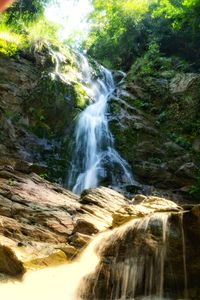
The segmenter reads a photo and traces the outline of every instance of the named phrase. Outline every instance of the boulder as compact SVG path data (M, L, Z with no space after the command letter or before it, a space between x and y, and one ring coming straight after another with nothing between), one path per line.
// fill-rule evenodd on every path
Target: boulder
M22 275L25 271L25 269L22 263L17 257L12 249L7 246L3 245L0 244L0 273L2 273L8 275L18 277L16 276Z
M179 73L171 80L170 85L170 89L171 93L175 93L173 94L179 93L183 93L187 91L192 85L196 80L200 79L200 76L197 74L193 73L189 73L183 74L185 73Z
M196 217L197 217L200 222L200 203L199 205L195 205L192 209L192 214Z
M112 224L112 213L123 205L125 205L128 201L123 195L107 188L101 188L88 190L83 193L80 198L57 184L53 184L49 182L37 175L28 171L29 164L20 164L23 168L23 172L19 170L19 164L14 165L1 166L0 171L0 241L2 258L1 269L2 273L10 274L19 273L26 269L37 269L64 263L75 258L80 249L88 244L92 236L101 231L108 229ZM9 264L4 264L7 259ZM11 267L13 261L13 270Z
M113 214L113 221L112 225L113 227L120 226L125 223L129 222L130 220L144 217L154 213L165 212L177 212L182 210L181 207L172 201L164 198L152 196L136 195L134 199L133 200L133 204L131 204L124 206L115 212Z

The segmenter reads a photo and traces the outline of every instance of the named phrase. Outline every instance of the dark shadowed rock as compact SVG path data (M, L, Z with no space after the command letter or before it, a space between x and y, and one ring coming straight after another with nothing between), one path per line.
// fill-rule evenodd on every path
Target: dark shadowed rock
M17 257L12 249L4 245L0 245L0 273L4 273L4 274L12 276L16 276L23 275L23 274L25 271L24 267L22 263Z

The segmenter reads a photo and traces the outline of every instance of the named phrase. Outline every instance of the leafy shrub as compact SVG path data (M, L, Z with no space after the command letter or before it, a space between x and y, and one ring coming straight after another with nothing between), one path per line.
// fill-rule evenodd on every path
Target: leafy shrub
M163 77L169 79L173 77L174 75L174 70L180 70L185 69L187 64L183 61L178 58L174 57L168 58L162 55L160 51L160 47L157 41L156 40L152 40L149 44L148 49L144 54L144 55L136 59L135 63L133 64L129 73L128 79L131 80L134 78L155 77Z
M21 48L26 48L27 45L25 37L22 34L18 33L14 33L11 28L5 26L5 24L0 24L0 53L2 53L7 56L11 56L18 52Z
M0 16L0 52L8 56L11 56L15 54L20 50L32 49L36 49L41 50L44 45L53 44L51 45L58 47L59 43L60 44L57 33L58 31L58 26L53 23L46 20L44 16L40 15L40 17L34 18L29 16L35 12L31 12L25 11L27 10L21 12L21 10L14 13L12 8L5 13Z
M178 144L180 146L186 149L187 150L191 148L191 144L187 139L186 137L175 134L177 133L174 133L170 134L170 136L171 140Z
M24 29L26 32L26 37L28 41L30 49L31 48L35 48L33 49L41 50L42 49L44 45L51 44L55 46L59 44L58 35L57 37L58 26L52 23L47 21L43 18L41 18L37 22L31 23L26 24L28 25L24 25Z

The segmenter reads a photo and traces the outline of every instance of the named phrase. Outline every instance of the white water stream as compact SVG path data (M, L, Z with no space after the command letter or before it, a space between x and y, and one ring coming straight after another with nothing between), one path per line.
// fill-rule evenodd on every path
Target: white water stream
M115 86L111 72L102 66L98 66L100 75L97 79L93 79L93 71L85 55L79 53L80 66L81 72L81 79L85 89L92 102L83 112L81 112L76 126L74 139L72 163L68 178L68 187L78 194L80 194L83 190L88 188L97 187L102 180L106 179L112 187L119 187L125 184L133 184L134 182L130 168L128 164L114 148L114 140L108 126L108 120L107 116L108 112L108 102L109 98L115 90Z
M108 292L106 300L123 300L130 299L128 300L140 299L163 300L164 299L164 268L166 256L166 241L168 229L168 219L170 214L159 213L143 218L135 219L124 225L119 228L114 229L112 232L111 239L105 239L103 245L100 246L103 250L108 247L112 248L112 244L121 243L125 237L127 232L135 231L135 237L132 241L129 241L130 245L132 244L134 248L134 256L130 255L131 249L126 252L116 254L119 255L124 255L124 259L118 261L115 257L108 270L107 278L108 282L104 282L105 289L108 288ZM148 232L153 222L158 231L161 230L161 238L159 243L155 247L151 255L144 247L139 244L134 245L134 240L136 238L137 239L141 234L141 241L144 232L148 241L151 242L151 238L148 237ZM78 300L83 299L85 300L90 299L96 299L95 294L91 296L91 289L86 288L92 284L92 290L95 290L95 286L101 285L101 282L98 277L102 267L100 265L100 269L97 269L93 277L91 276L83 280L82 284L79 288ZM143 296L138 298L137 294L138 288L143 290ZM98 250L98 254L102 252Z
M76 262L55 268L48 268L43 270L32 272L28 272L22 282L11 282L0 284L0 296L2 300L56 300L77 300L100 299L92 296L87 297L84 292L91 283L91 274L98 278L98 274L97 269L101 261L103 251L112 244L125 236L127 232L133 229L139 231L148 232L150 222L160 222L159 226L162 230L162 244L159 253L157 247L155 250L155 255L157 259L157 264L150 263L146 264L148 257L145 257L145 249L141 249L133 259L133 261L129 259L123 263L116 263L112 271L117 273L120 279L114 288L115 296L111 298L109 297L103 300L125 300L127 299L132 300L136 299L145 300L159 300L166 299L163 294L164 274L165 250L165 241L167 233L167 226L168 214L157 214L144 218L136 219L116 229L99 234L87 247L80 258ZM136 287L141 284L145 286L144 296L134 298ZM156 292L152 295L152 287L156 285ZM133 295L131 298L127 296L130 291L130 287ZM143 281L143 277L144 272L146 273L145 284ZM96 282L92 280L94 287Z
M103 245L105 240L111 235L111 232L105 232L96 237L88 246L79 259L73 263L64 265L58 267L52 268L47 268L42 270L29 272L25 275L22 282L18 281L9 282L0 284L0 299L5 300L74 300L78 300L77 293L82 279L93 271L94 271L99 262L99 258L95 250L98 245Z

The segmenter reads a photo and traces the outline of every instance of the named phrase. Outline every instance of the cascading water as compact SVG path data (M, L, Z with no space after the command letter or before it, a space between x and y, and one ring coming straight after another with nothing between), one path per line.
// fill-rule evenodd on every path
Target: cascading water
M107 180L109 185L115 187L119 187L124 184L133 184L134 182L130 168L128 164L114 148L114 140L108 126L108 120L107 116L108 112L108 102L109 98L115 90L115 86L111 72L102 66L99 66L100 77L93 81L92 74L92 70L87 59L83 54L79 54L80 62L80 67L82 71L82 81L88 96L94 101L80 114L75 131L75 138L71 168L69 172L68 181L68 187L78 194L88 188L97 187L102 180Z
M85 250L82 255L76 262L55 268L49 268L35 272L31 272L27 274L22 282L11 282L0 285L0 294L3 300L11 300L15 299L20 300L34 299L53 300L139 300L164 300L187 299L184 295L184 290L172 292L173 287L170 287L170 292L166 296L166 277L167 253L168 247L167 240L169 236L170 226L169 219L171 213L157 213L150 216L135 219L113 230L102 233L95 237ZM182 288L184 288L184 283L188 278L183 278ZM183 217L177 214L178 219ZM178 221L180 227L182 223ZM182 232L182 227L178 230ZM181 241L179 246L182 248ZM184 250L182 255L185 256Z
M95 299L118 300L134 299L141 294L143 299L148 299L148 297L154 297L152 299L164 299L164 269L166 249L167 224L168 222L169 214L155 214L155 215L140 219L136 219L121 227L114 230L112 235L112 239L108 239L104 244L103 252L101 247L99 253L101 257L99 261L99 268L96 270L95 275L92 274L84 279L79 289L78 299L84 300ZM157 243L152 241L150 235L151 227L157 228L158 232L157 234L158 238ZM105 262L102 257L106 256L109 250L109 256L114 257ZM102 292L101 285L101 281L104 275L106 278ZM105 268L105 264L110 267ZM132 244L132 249L130 248L130 244ZM121 248L118 244L122 244Z
M143 218L135 219L124 225L113 230L112 234L102 241L97 250L99 261L97 266L94 272L84 278L78 289L76 300L100 300L104 299L109 300L145 300L188 299L185 291L187 279L185 250L182 247L182 243L180 242L180 252L183 258L184 263L180 267L184 273L179 287L169 284L176 281L176 274L180 270L173 269L169 260L168 255L171 250L171 243L174 238L174 234L180 233L181 239L184 239L183 226L178 220L178 232L171 231L171 226L169 220L172 213L157 213ZM176 219L181 220L183 214L177 215Z

